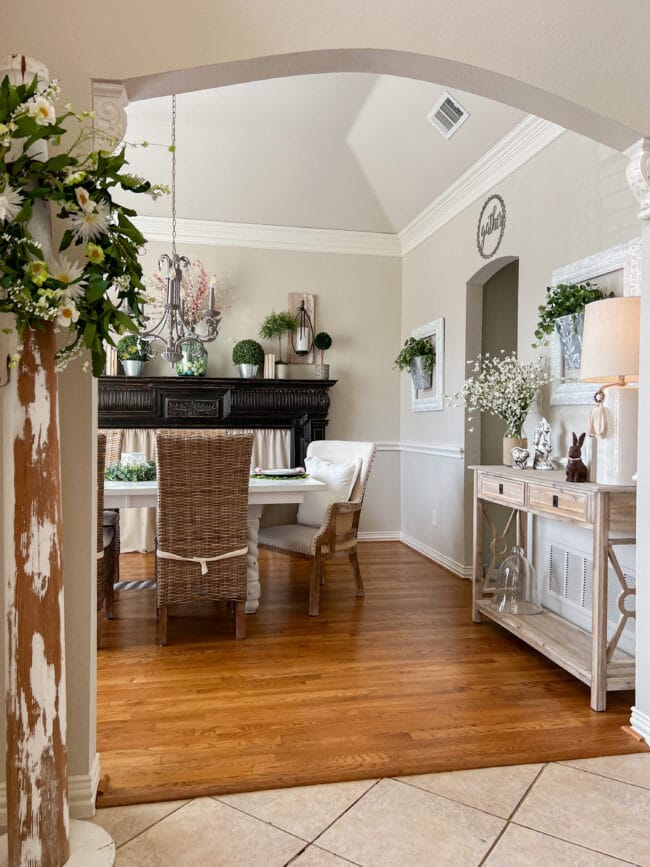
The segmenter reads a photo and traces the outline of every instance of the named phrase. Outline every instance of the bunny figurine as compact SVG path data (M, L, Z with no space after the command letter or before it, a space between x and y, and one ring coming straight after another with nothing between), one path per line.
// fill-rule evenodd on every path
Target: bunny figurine
M573 443L569 449L566 470L566 480L569 482L586 482L588 479L588 469L581 459L581 449L585 440L586 433L582 433L578 439L575 432L573 434Z

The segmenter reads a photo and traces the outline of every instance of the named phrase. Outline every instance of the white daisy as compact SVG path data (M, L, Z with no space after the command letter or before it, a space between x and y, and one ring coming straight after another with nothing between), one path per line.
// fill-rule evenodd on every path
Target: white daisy
M93 203L87 190L82 187L77 187L75 190L75 195L77 203L83 211L91 211L95 208L95 203Z
M71 217L72 230L75 238L80 238L85 242L91 241L106 233L109 224L110 214L108 207L101 203L95 205L94 210L90 211L82 211Z
M34 117L38 125L52 125L56 123L56 115L54 105L48 100L42 96L37 96L28 102L28 112L29 116Z
M68 301L59 307L56 321L59 326L68 327L77 321L79 317L79 312L72 301Z
M8 186L0 194L0 221L12 222L14 220L21 209L23 200L19 192Z
M83 267L75 262L71 262L66 256L62 255L59 259L48 262L48 266L49 276L62 283L68 284L65 293L66 298L71 299L77 299L83 292L82 286L85 281L78 282L83 274Z

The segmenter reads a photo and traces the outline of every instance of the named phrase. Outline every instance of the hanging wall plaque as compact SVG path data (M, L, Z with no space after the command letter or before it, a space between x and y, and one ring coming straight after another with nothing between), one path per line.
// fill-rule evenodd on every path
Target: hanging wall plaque
M496 253L501 243L504 234L506 221L506 207L503 199L499 194L494 194L485 201L480 213L477 229L477 243L478 251L482 258L489 259Z

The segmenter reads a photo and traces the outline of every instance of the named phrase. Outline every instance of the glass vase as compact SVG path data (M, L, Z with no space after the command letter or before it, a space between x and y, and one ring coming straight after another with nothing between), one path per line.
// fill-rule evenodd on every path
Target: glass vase
M207 372L207 368L208 354L201 342L197 340L191 340L184 343L181 348L182 354L181 360L177 363L176 368L177 375L182 376L206 376Z

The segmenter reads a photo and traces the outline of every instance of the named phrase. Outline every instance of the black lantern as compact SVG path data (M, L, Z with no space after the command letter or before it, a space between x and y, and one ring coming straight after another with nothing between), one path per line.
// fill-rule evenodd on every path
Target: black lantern
M305 307L304 297L297 311L296 320L297 328L291 335L291 342L294 353L299 356L308 356L312 350L314 336L312 323Z

